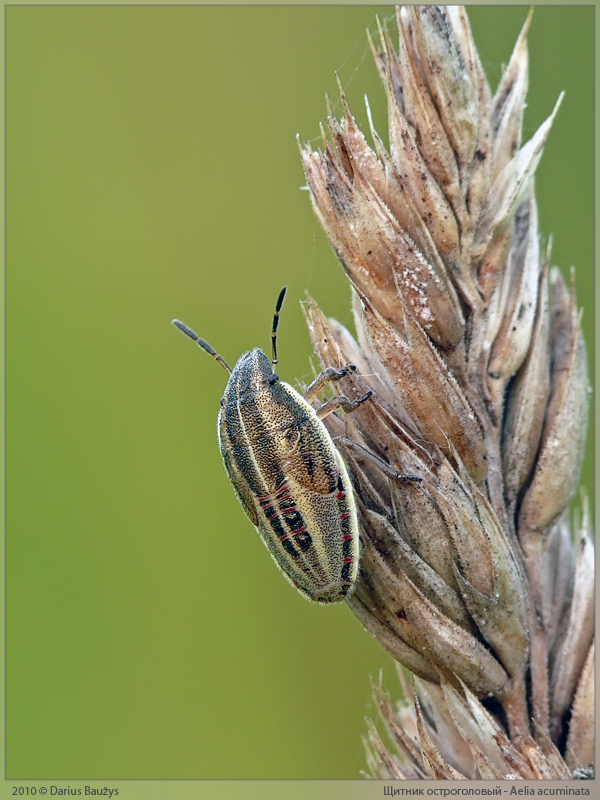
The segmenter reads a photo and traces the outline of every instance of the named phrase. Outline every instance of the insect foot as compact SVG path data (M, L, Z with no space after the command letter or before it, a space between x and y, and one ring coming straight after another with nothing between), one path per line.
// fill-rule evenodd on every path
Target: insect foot
M311 404L327 384L340 379L356 369L352 364L340 369L330 368L323 371L308 388L305 397L280 379L273 369L277 361L276 335L280 313L286 290L284 286L278 298L272 326L272 360L257 348L243 354L232 370L212 347L180 321L173 321L179 329L219 362L229 374L218 417L219 446L225 466L237 497L275 562L287 578L306 598L323 604L342 601L352 593L357 577L359 554L359 529L353 490L344 461L322 421L324 417L338 409L351 412L372 396L370 390L354 402L343 396L331 398L316 410Z

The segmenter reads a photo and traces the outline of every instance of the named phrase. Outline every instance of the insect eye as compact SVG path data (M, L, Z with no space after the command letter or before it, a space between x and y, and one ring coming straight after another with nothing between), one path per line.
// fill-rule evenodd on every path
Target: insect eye
M220 400L220 404L222 408L225 404L225 398L224 395Z
M278 382L279 381L279 377L276 373L272 373L266 380L269 385L271 386Z

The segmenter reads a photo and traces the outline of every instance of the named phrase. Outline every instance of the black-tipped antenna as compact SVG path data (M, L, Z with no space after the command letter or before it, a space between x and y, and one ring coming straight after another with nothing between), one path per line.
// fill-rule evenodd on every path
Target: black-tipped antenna
M214 349L205 341L198 336L195 332L179 320L172 320L173 324L186 335L198 343L198 345L217 360L230 375L233 371L220 355L216 353Z
M277 330L279 322L279 313L283 304L287 288L285 285L281 291L278 298L273 320L272 337L272 362L273 366L278 363L276 342L277 336Z

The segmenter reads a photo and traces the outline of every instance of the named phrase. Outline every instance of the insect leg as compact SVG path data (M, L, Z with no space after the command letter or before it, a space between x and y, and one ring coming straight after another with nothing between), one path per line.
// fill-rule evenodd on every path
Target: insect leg
M403 474L394 469L393 467L381 459L369 450L345 435L341 435L333 438L333 442L341 442L357 452L364 457L369 459L379 467L384 474L393 479L400 480L418 482L422 482L423 478L419 476Z
M341 407L345 412L350 412L354 410L358 407L365 401L371 397L373 392L369 391L355 401L350 401L347 397L342 395L334 397L328 400L316 410L317 416L322 420L331 413Z
M337 369L333 367L328 368L321 372L308 387L304 395L306 400L310 403L316 399L324 387L331 382L339 380L347 375L349 371L355 371L356 367L351 364L341 369Z

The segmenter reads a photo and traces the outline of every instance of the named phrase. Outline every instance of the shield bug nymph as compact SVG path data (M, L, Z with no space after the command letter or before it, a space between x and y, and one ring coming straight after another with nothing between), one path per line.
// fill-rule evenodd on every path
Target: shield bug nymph
M173 323L222 365L229 375L218 418L218 430L220 449L226 469L238 498L276 563L290 582L307 598L322 603L341 601L352 591L357 576L359 553L359 531L353 491L345 464L321 419L339 408L350 412L371 396L369 391L354 402L342 396L332 398L316 409L312 404L327 384L345 376L354 366L326 369L311 383L303 396L274 373L277 362L277 330L280 310L287 290L284 286L277 301L272 330L272 361L258 347L243 354L232 370L211 346L178 320Z

